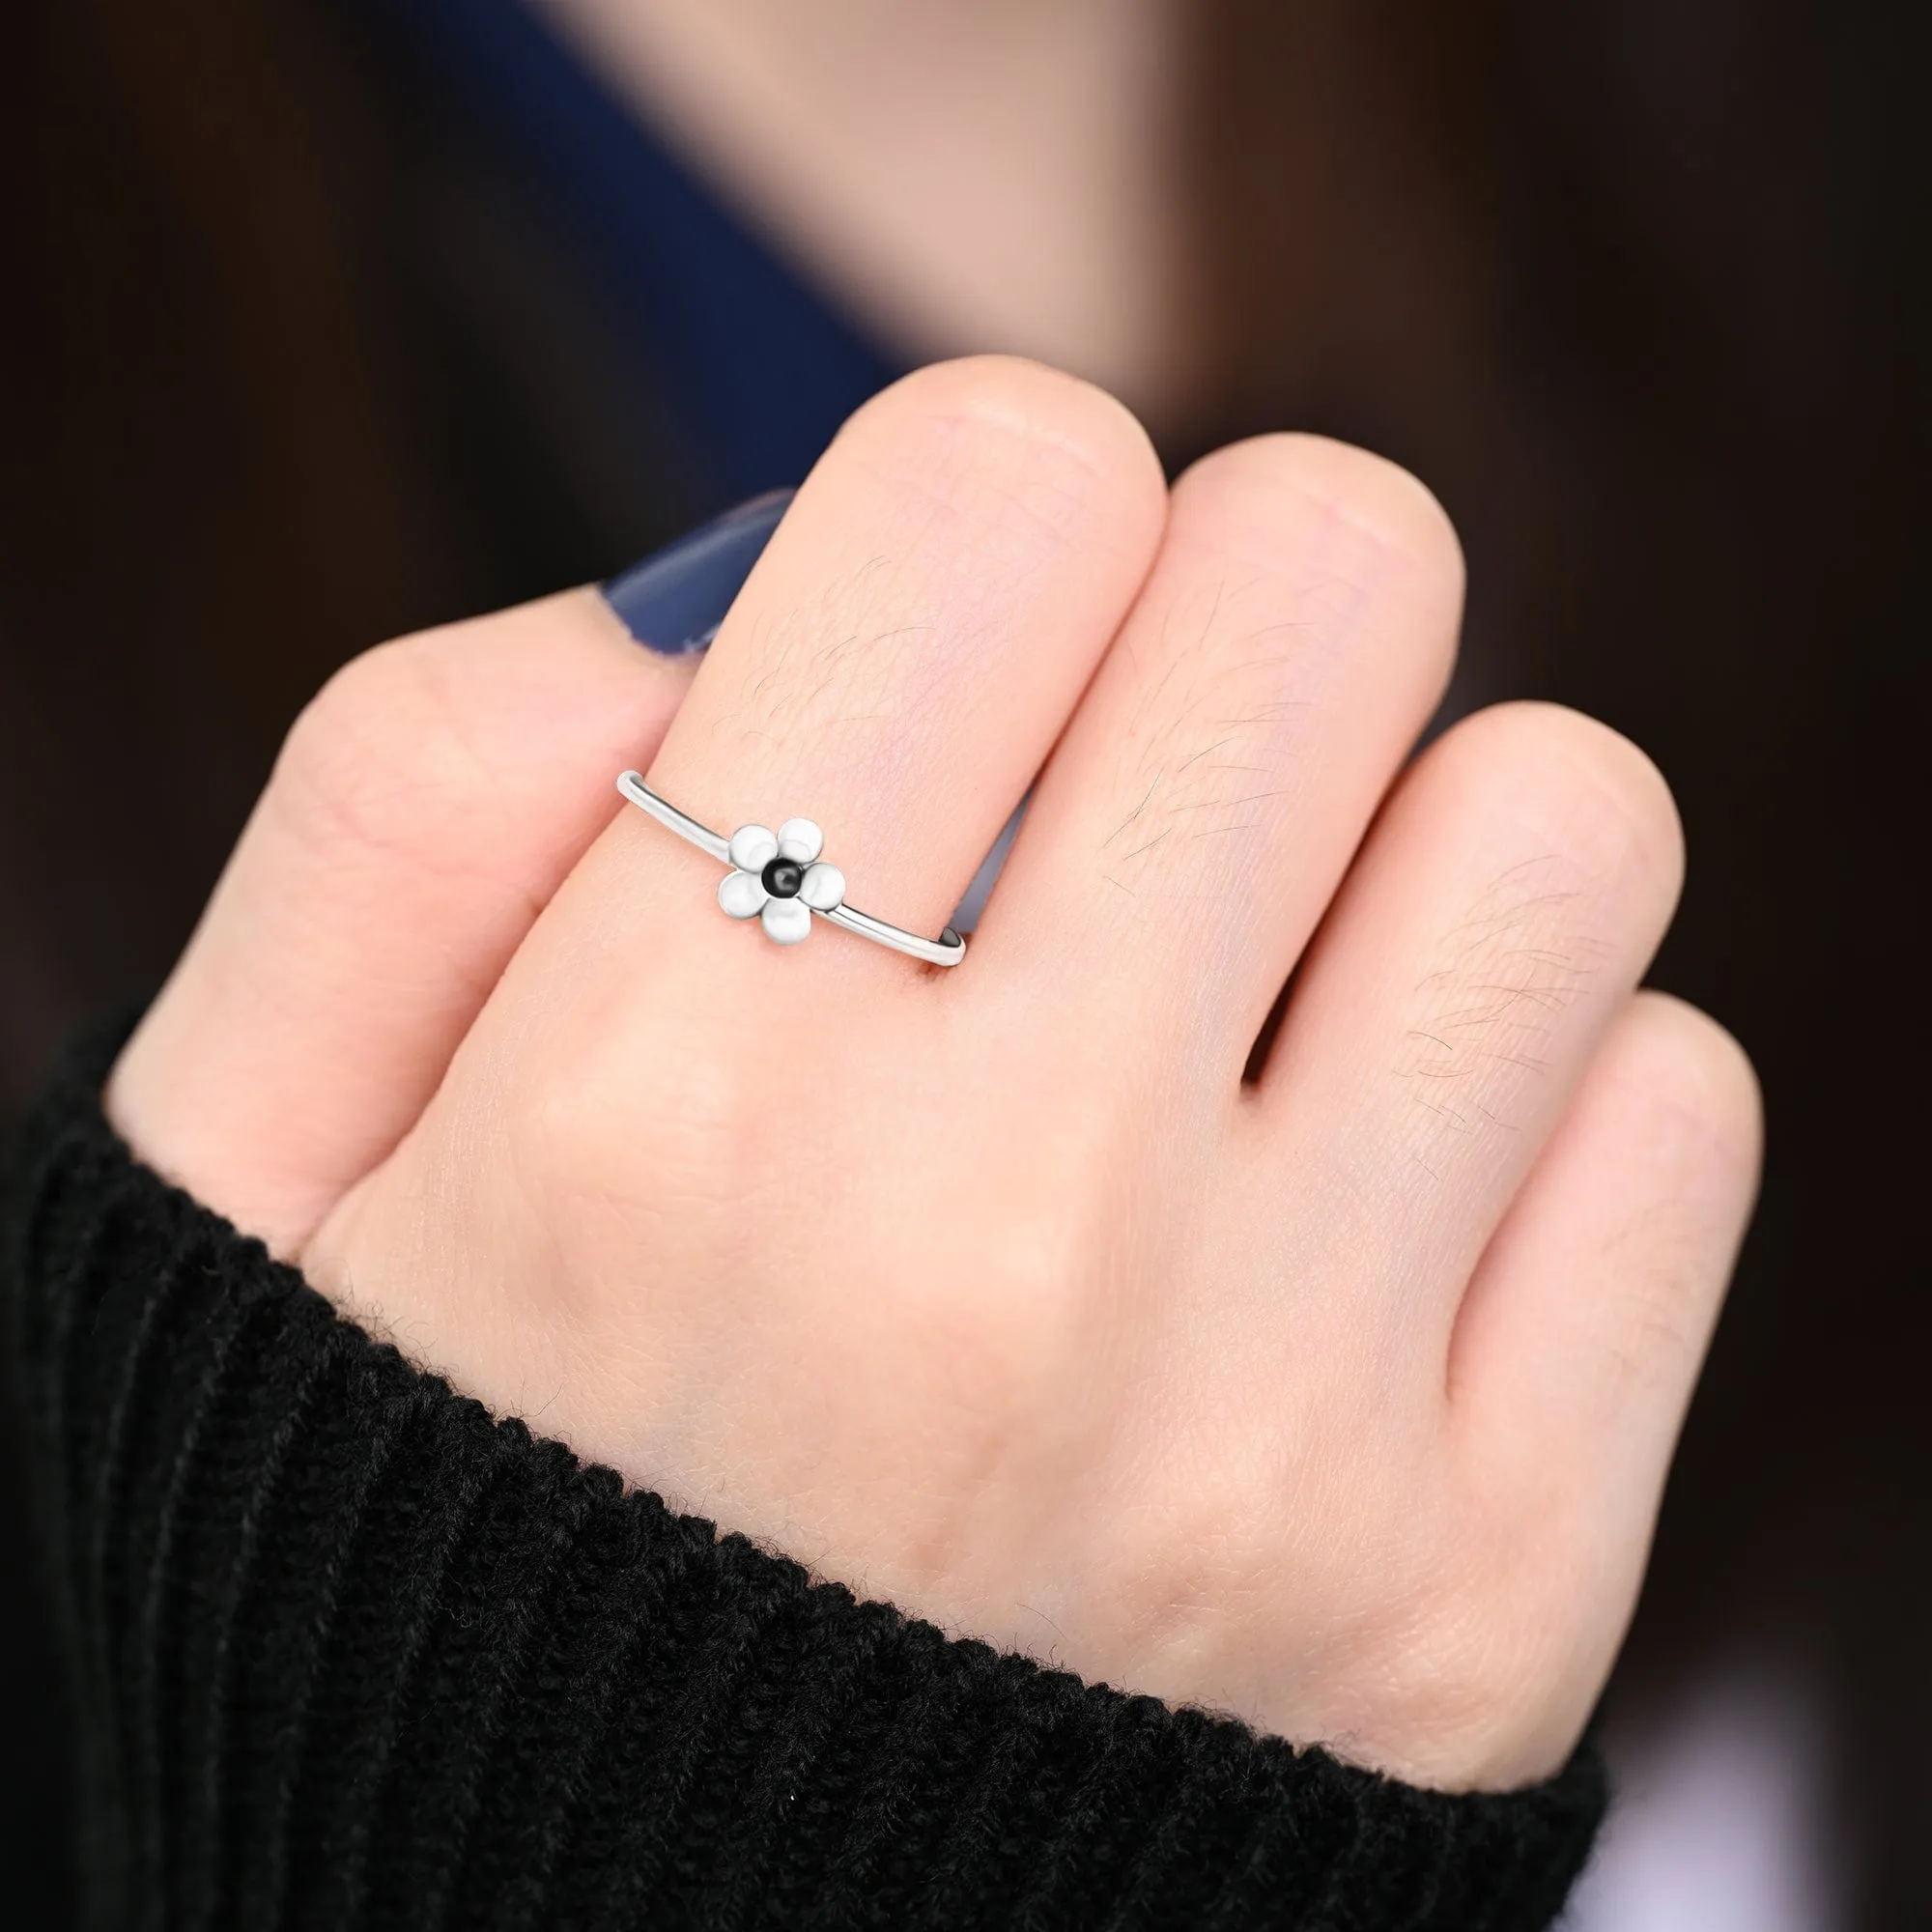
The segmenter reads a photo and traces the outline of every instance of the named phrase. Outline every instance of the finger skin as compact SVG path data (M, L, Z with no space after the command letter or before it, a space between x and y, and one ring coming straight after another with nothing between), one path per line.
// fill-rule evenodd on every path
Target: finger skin
M1144 430L1115 400L1080 381L1012 357L980 357L921 369L872 400L851 419L806 483L714 644L648 778L655 789L721 832L805 815L820 825L856 906L906 927L938 931L1049 752L1153 561L1167 511L1164 479ZM643 869L661 878L670 858L660 835L641 823L626 830ZM749 933L725 934L742 955Z
M616 809L611 775L650 755L690 684L689 665L640 651L598 595L586 589L399 641L356 660L327 686L298 722L189 946L120 1060L107 1091L109 1117L142 1157L284 1255L292 1255L342 1193L382 1159L414 1120L529 923Z
M1383 459L1315 436L1275 435L1234 445L1199 462L1177 483L1158 563L1046 772L980 928L979 947L1005 971L1039 969L1052 996L1115 1014L1123 1038L1146 1037L1144 1015L1168 1009L1209 1046L1197 1065L1232 1094L1262 1022L1334 891L1384 792L1435 706L1453 663L1463 578L1460 547L1443 510L1414 478Z
M1637 1594L1666 1471L1747 1221L1757 1183L1762 1134L1756 1079L1741 1047L1708 1016L1666 995L1643 992L1625 1007L1482 1261L1459 1312L1449 1360L1450 1447L1480 1540L1499 1574L1515 1578L1512 1607L1494 1620L1513 1649L1522 1684L1570 1688L1522 1700L1537 1720L1516 1745L1516 1762L1529 1771L1561 1760L1617 1650Z
M1449 1391L1472 1453L1512 1491L1585 1486L1596 1493L1593 1523L1614 1520L1638 1539L1647 1527L1754 1199L1763 1134L1756 1077L1737 1041L1702 1012L1662 993L1641 992L1625 1009L1478 1267L1460 1311L1450 1355Z
M941 919L1057 733L1158 555L1166 496L1139 430L1094 391L1027 365L996 361L925 373L865 411L814 474L668 732L676 693L603 690L508 619L369 659L301 728L201 938L116 1078L115 1113L141 1151L298 1258L319 1289L501 1413L517 1413L635 1482L943 1625L1169 1699L1240 1711L1272 1731L1444 1786L1515 1782L1560 1756L1602 1679L1601 1626L1541 1583L1564 1533L1592 1534L1573 1492L1503 1516L1451 1457L1450 1335L1468 1277L1633 986L1676 891L1676 824L1657 775L1613 734L1548 707L1512 707L1451 732L1396 789L1317 942L1260 1091L1239 1088L1240 1034L1292 958L1308 902L1240 924L1259 873L1224 875L1208 929L1225 970L1211 1102L1170 1108L1077 999L1040 1000L988 945L957 974L931 974L838 933L784 951L717 912L718 867L612 797L611 773L630 763L708 824L816 816L860 905L912 925ZM1305 848L1311 901L1441 665L1445 625L1400 634L1401 704L1371 713L1376 622L1332 641L1329 735L1366 719L1324 838ZM1205 1032L1169 998L1140 1015L1166 1066L1201 1055ZM522 678L474 681L475 652L516 636ZM1298 837L1328 808L1313 779L1285 829ZM570 724L541 715L560 684Z
M1648 758L1608 727L1557 706L1520 703L1479 712L1443 735L1404 777L1373 830L1304 964L1255 1099L1254 1118L1265 1171L1295 1176L1294 1203L1315 1195L1343 1216L1419 1373L1437 1384L1463 1286L1664 932L1682 878L1682 839L1669 791Z
M419 1115L506 965L570 871L608 827L636 863L602 899L621 905L639 868L661 880L696 858L614 803L614 773L651 764L693 683L692 664L639 651L601 598L586 590L403 640L355 661L300 719L191 944L115 1070L109 1113L142 1156L285 1255L297 1255L335 1203L392 1149ZM920 819L974 865L1044 752L1147 568L1164 518L1165 492L1144 432L1098 390L1029 364L995 359L920 372L864 410L804 486L713 646L697 684L707 695L667 767L682 796L736 824L780 797L839 823L847 873L936 926L953 902ZM839 783L859 781L840 815Z

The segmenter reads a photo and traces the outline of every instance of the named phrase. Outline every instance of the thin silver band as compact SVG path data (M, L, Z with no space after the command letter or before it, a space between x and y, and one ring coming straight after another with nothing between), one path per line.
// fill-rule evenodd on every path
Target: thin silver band
M817 917L873 942L927 963L945 967L956 966L966 955L966 940L950 925L936 941L897 927L842 903L829 909L812 908ZM647 786L640 774L633 770L622 773L615 781L620 794L667 828L723 864L730 864L730 840L687 815Z

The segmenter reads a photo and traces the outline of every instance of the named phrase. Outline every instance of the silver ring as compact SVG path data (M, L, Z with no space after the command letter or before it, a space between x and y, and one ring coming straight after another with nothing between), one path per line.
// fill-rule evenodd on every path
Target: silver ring
M937 966L955 966L965 957L966 940L950 925L933 941L860 912L844 902L845 879L839 868L820 858L825 841L820 828L808 818L789 818L775 832L756 824L740 827L728 839L698 823L649 788L637 771L625 771L615 781L621 794L667 828L732 868L720 883L718 896L722 910L736 920L759 919L767 937L781 945L796 944L810 935L812 915L888 948Z

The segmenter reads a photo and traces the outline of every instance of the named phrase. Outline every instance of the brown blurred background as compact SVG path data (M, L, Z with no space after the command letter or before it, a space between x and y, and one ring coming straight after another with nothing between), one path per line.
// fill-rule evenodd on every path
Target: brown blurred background
M1796 1684L1820 1719L1811 1751L1846 1926L1932 1925L1932 1444L1916 1010L1924 741L1928 390L1921 251L1926 14L1875 0L1182 0L1161 46L1175 114L1158 150L1179 212L1169 278L1180 347L1150 418L1172 465L1233 434L1293 425L1358 440L1415 469L1457 518L1471 563L1466 659L1456 700L1548 696L1602 715L1656 755L1681 800L1692 859L1683 912L1654 976L1736 1030L1764 1075L1772 1128L1766 1197L1672 1482L1651 1582L1608 1704L1612 1740L1654 1733L1696 1683L1742 1662ZM679 292L678 223L646 264L613 239L440 8L412 0L23 0L0 79L5 317L0 335L0 1119L15 1120L71 1028L156 983L182 943L296 709L336 664L387 635L610 573L741 492L796 479L819 432L807 413L771 445L725 444L666 343L630 320ZM0 1496L0 1910L14 1926L63 1923L62 1719L10 1462ZM933 345L819 276L721 186L715 211L848 331L846 385L921 358ZM669 138L668 165L702 199L704 163Z

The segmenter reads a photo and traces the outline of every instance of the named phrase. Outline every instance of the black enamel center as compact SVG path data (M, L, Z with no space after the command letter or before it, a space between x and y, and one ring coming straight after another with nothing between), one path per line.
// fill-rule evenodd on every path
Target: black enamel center
M775 898L787 899L797 896L801 889L805 869L798 863L781 857L773 859L761 871L761 882L768 893Z

